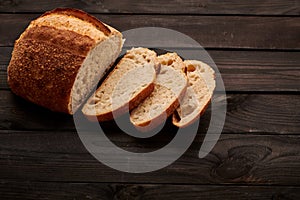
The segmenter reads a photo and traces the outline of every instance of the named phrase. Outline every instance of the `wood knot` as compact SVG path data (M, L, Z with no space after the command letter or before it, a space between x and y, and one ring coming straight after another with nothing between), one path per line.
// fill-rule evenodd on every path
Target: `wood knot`
M114 199L119 200L128 200L126 199L138 200L142 199L142 197L145 192L145 188L142 186L119 186L116 188L116 192L114 196Z
M252 182L257 180L252 176L251 171L255 167L257 163L261 163L261 161L265 159L268 155L270 155L272 151L269 147L257 145L251 145L247 146L241 146L233 148L228 151L228 157L222 160L217 167L213 169L212 174L223 179L229 180L248 181L246 182L252 181ZM251 177L251 180L248 178Z
M99 6L103 4L103 0L81 0L82 2L88 5L92 5Z

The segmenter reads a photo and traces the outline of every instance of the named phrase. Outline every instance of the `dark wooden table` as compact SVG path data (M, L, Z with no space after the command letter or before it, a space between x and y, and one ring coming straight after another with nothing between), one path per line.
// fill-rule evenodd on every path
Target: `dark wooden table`
M167 1L157 0L109 0L58 0L54 1L12 0L0 0L0 185L0 199L159 199L300 199L300 26L300 0L230 0L226 1L202 0L171 0ZM228 110L224 129L220 139L210 154L203 159L198 159L197 155L205 134L205 128L208 122L209 112L204 115L196 139L186 153L172 165L157 171L144 174L132 174L119 172L100 163L87 152L77 135L72 117L51 112L24 101L11 93L6 81L7 76L6 69L9 62L14 41L31 21L44 12L57 7L68 7L79 8L93 14L98 18L122 31L147 26L166 27L185 33L203 45L217 64L223 78L227 92ZM121 147L139 152L159 147L171 139L167 132L145 142L128 137L111 127L110 139Z

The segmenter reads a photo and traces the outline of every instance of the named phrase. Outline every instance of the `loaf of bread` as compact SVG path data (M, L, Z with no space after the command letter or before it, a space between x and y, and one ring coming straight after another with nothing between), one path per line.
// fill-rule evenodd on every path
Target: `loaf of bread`
M154 91L140 104L131 112L130 116L130 120L138 129L143 130L149 130L154 128L159 125L165 121L167 117L171 115L179 105L179 102L185 93L187 85L187 79L183 71L185 65L180 57L175 53L168 53L158 57L158 61L160 62L161 66L160 70L154 83L155 83Z
M84 101L91 90L114 62L120 53L123 43L122 34L115 29L103 23L94 17L82 11L73 9L56 9L46 13L32 22L15 43L11 60L8 67L8 82L12 91L16 94L34 103L54 111L63 112L73 114Z
M201 114L203 114L211 99L216 85L215 80L215 75L214 71L211 67L204 63L200 61L194 60L185 60L184 62L186 67L186 73L188 80L189 84L188 85L187 90L182 101L180 102L180 106L178 107L173 115L172 121L175 126L179 127L185 127L191 124L198 119Z
M104 121L111 120L115 117L117 117L134 108L152 92L154 88L154 81L156 77L156 71L159 67L159 64L157 60L157 56L155 52L145 48L134 48L126 52L124 57L120 60L111 73L107 77L97 90L89 99L82 109L83 114L92 121L98 120L99 121Z

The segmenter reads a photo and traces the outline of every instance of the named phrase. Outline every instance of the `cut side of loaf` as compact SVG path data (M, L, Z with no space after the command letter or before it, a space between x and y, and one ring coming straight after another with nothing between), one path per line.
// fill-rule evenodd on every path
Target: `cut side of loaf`
M161 65L160 71L157 75L157 77L154 83L155 83L154 91L136 108L131 112L130 116L130 120L136 128L142 127L148 130L152 129L156 127L164 121L167 117L171 115L178 106L180 100L184 94L187 86L187 80L185 75L182 70L184 68L184 64L180 57L175 53L168 53L157 57Z
M91 121L104 121L111 120L115 117L117 117L134 108L152 92L154 88L154 83L156 76L156 71L159 67L159 64L157 60L157 56L155 52L145 48L134 48L129 50L119 62L111 73L107 77L94 94L89 99L82 109L83 114Z
M114 62L120 53L123 43L122 34L115 29L103 23L94 17L82 11L78 10L65 8L66 9L56 9L46 13L32 22L16 41L8 69L8 82L12 91L16 94L30 101L53 111L63 112L72 114L76 111L99 80Z
M187 90L184 96L182 101L180 102L180 106L178 107L173 115L172 121L175 126L180 127L185 127L193 123L199 118L201 114L203 114L211 99L216 85L215 80L215 75L214 71L211 67L204 63L200 61L194 60L187 60L184 61L186 68L186 73L188 80L188 85Z

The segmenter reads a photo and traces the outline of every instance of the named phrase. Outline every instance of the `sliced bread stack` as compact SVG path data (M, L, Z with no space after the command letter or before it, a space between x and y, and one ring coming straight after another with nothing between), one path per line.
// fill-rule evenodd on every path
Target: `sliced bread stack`
M157 57L156 52L143 48L134 48L127 52L91 98L88 101L83 108L82 111L90 120L107 121L119 116L129 110L131 110L130 115L130 122L140 130L150 130L156 127L165 121L167 117L173 114L172 120L173 124L179 127L186 127L195 121L205 110L212 97L213 91L215 87L214 72L208 65L200 61L192 60L183 61L176 53L168 53Z
M180 57L175 53L168 53L158 57L158 59L161 65L160 71L157 75L156 79L154 83L155 84L154 91L136 108L131 112L130 119L133 124L138 127L143 127L147 126L147 129L151 129L157 126L166 120L166 118L172 114L179 105L179 102L185 93L187 85L187 79L183 71L185 65Z
M172 122L176 127L186 127L194 122L203 114L211 99L215 88L215 77L214 70L209 66L201 61L193 60L187 60L183 62L181 58L175 53L168 53L157 57L161 65L161 71L157 76L154 92L142 103L135 109L131 113L131 121L136 127L146 126L151 123L149 127L150 129L158 125L164 121L164 117L167 117L173 113ZM182 77L183 71L188 82L186 87Z

